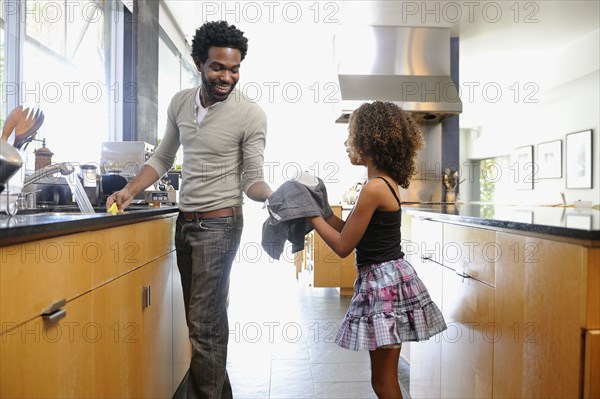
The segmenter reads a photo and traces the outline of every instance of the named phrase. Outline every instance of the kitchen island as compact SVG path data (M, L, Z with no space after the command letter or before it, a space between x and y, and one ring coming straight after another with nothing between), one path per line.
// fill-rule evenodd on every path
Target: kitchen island
M448 326L445 332L425 342L409 344L410 378L410 393L413 398L493 398L600 397L600 244L599 211L588 209L504 206L484 204L440 205L407 205L403 207L402 243L404 252L428 288L433 300L442 310Z
M144 207L140 206L115 216L100 211L96 214L85 215L59 210L33 214L18 214L14 217L0 216L0 397L170 397L186 372L191 355L173 240L177 207Z

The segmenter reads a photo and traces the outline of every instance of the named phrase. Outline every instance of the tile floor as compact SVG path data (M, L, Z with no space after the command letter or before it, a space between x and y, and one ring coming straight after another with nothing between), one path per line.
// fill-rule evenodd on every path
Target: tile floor
M279 261L273 261L260 252L258 244L246 240L241 246L239 258L232 270L229 307L230 337L228 360L228 370L236 399L266 398L376 398L370 384L370 368L368 351L355 352L338 347L333 341L338 327L348 306L350 297L340 296L335 288L312 288L304 276L296 280L293 264L284 258L291 258L290 253ZM408 364L401 358L399 377L404 397L408 399ZM245 233L249 229L246 222Z

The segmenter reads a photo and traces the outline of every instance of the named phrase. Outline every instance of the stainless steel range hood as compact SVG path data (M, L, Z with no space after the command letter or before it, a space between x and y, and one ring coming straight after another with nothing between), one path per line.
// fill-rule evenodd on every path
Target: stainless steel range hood
M450 30L445 28L372 26L347 28L336 33L334 37L334 47L340 91L342 99L337 123L347 123L351 112L363 103L378 100L391 101L410 112L418 122L437 123L444 119L462 113L462 105L457 88L450 76Z

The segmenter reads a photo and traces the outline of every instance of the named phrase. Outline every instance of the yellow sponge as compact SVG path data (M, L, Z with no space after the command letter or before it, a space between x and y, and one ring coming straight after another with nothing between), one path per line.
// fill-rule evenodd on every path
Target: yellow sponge
M118 214L119 211L117 206L116 202L111 205L111 207L106 211L114 215Z

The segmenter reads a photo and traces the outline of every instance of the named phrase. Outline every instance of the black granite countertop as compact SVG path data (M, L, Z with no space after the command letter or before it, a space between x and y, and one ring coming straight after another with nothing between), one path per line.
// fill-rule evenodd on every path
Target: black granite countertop
M592 209L555 207L498 205L490 204L466 203L464 204L439 204L435 205L421 204L402 204L403 211L409 214L431 219L445 221L536 233L586 240L600 240L600 211Z
M115 215L109 214L102 208L98 208L96 214L82 214L70 208L59 208L42 213L32 214L25 211L12 217L4 214L0 214L0 246L41 239L79 232L113 227L121 225L135 223L154 218L167 216L178 211L177 206L163 206L159 207L141 206L135 206L125 210L125 212Z

